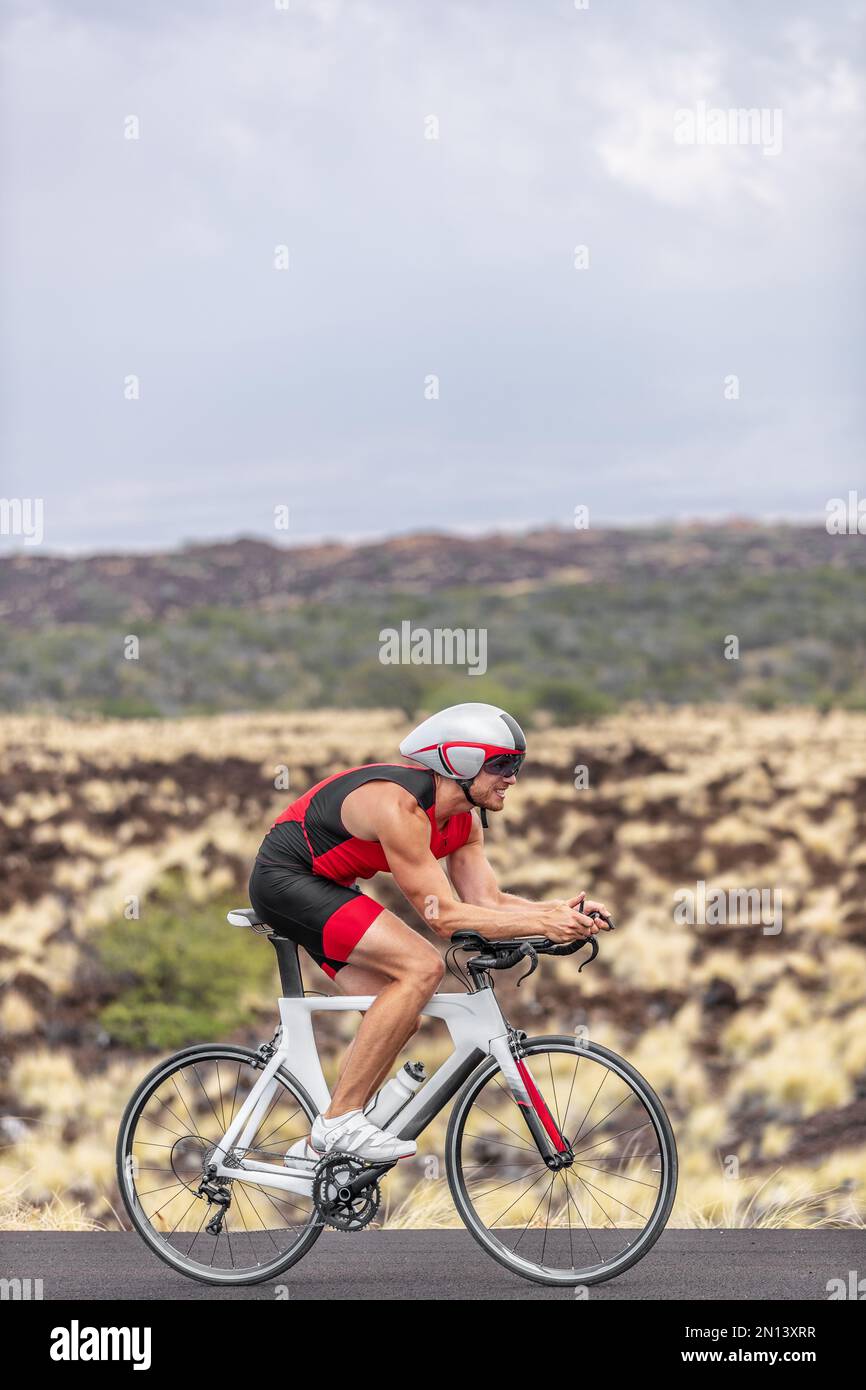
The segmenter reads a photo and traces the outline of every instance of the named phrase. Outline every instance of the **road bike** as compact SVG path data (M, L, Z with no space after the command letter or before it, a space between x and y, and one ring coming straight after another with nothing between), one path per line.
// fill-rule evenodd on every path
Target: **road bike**
M460 973L467 991L434 994L422 1013L445 1022L454 1050L384 1127L403 1138L417 1139L453 1099L445 1144L447 1182L460 1219L489 1255L517 1275L544 1285L582 1287L624 1273L648 1252L667 1223L677 1188L677 1155L674 1134L663 1106L647 1081L625 1060L597 1043L568 1034L531 1037L505 1020L494 991L493 974L524 963L531 974L545 956L566 956L590 945L585 965L598 954L598 936L563 945L535 936L497 941L464 930L451 937L451 948L473 954ZM266 935L276 950L280 974L279 1025L271 1041L254 1048L230 1044L194 1045L161 1062L143 1080L125 1108L117 1140L118 1182L131 1222L157 1256L187 1276L214 1285L246 1285L274 1278L300 1261L327 1227L357 1232L375 1220L383 1181L393 1164L371 1164L348 1153L332 1153L315 1162L286 1154L331 1102L312 1027L313 1013L368 1010L375 996L305 996L296 943L271 931L252 909L236 909L227 920Z

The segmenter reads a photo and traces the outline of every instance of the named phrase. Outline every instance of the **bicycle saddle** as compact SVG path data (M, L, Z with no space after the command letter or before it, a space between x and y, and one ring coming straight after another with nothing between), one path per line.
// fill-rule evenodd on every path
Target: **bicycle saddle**
M266 924L253 908L231 909L227 914L227 921L231 924L237 926L245 926L252 927Z

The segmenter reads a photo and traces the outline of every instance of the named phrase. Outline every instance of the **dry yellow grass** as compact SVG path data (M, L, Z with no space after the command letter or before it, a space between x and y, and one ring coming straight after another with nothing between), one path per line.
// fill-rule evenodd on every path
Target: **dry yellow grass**
M866 1137L855 1127L866 1074L866 949L851 924L864 914L866 715L799 709L760 715L740 709L633 709L583 729L543 728L531 740L532 763L510 795L506 829L497 825L489 837L489 855L504 884L529 895L565 897L583 887L608 902L621 922L593 967L578 976L574 962L548 963L515 995L503 980L500 993L514 1022L532 1032L568 1031L586 1023L592 1038L625 1055L644 1073L671 1112L683 1164L673 1224L812 1224L859 1220L866 1205ZM392 757L405 722L397 712L318 712L302 715L233 715L159 722L13 716L0 722L0 764L26 764L28 776L3 810L5 822L35 848L60 847L40 868L37 891L16 900L0 919L0 1023L11 1059L7 1085L28 1132L0 1150L0 1173L9 1195L0 1208L0 1226L19 1222L115 1222L112 1153L119 1113L146 1064L108 1054L105 1068L88 1074L75 1050L45 1045L35 986L70 1005L90 932L119 915L131 895L144 901L166 872L180 872L189 901L204 902L237 881L236 862L250 863L270 815L305 787L304 772L291 765L297 747L322 776L340 766ZM783 892L784 926L779 936L761 936L759 926L681 926L673 920L674 893L700 879L721 888L761 886ZM422 1138L427 1166L389 1186L383 1218L390 1225L450 1224L454 1218L438 1159L447 1121L441 1117ZM842 1138L805 1161L793 1157L805 1125L838 1116ZM214 766L240 757L250 769L247 779L192 780L183 760L191 757ZM448 1051L444 1033L428 1031L406 1051L435 1067ZM280 764L290 767L291 791L275 791L274 778ZM729 1153L739 1160L741 1177L734 1182L719 1170ZM572 786L575 763L590 767L589 789ZM726 986L734 999L715 1010L706 997ZM308 987L321 990L324 978L308 966ZM330 1056L324 1069L331 1080L339 1058ZM657 769L640 773L641 758Z
M0 1190L0 1229L10 1231L96 1231L114 1228L115 1221L108 1227L90 1217L81 1201L67 1201L61 1193L52 1193L46 1201L36 1203L22 1195L21 1188L26 1184L26 1174L16 1183Z

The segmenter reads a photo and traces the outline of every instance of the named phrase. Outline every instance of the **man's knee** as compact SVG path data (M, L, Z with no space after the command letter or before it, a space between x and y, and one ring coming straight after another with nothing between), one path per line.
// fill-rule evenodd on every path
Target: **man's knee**
M426 998L436 990L441 982L445 969L444 961L434 949L417 954L412 960L406 962L402 977L405 982L414 985Z
M431 951L424 959L421 974L425 988L429 988L431 993L436 990L441 982L445 972L445 963L436 951Z

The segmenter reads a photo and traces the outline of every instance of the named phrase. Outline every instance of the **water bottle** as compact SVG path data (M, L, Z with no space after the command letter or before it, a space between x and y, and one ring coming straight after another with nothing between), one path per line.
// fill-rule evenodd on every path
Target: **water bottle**
M369 1120L381 1128L385 1128L405 1106L427 1078L423 1062L412 1062L404 1065L371 1099L363 1112Z

